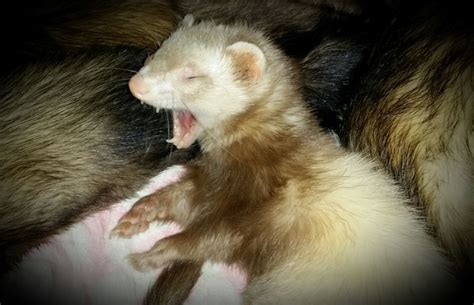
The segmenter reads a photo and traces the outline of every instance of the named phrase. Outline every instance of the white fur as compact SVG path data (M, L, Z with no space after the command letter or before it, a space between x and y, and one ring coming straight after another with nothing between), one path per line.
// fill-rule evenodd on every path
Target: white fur
M258 278L250 284L246 294L247 300L252 304L284 305L289 304L361 304L417 304L434 304L438 298L454 291L454 281L448 271L447 263L432 238L427 235L424 227L414 212L404 202L395 186L385 175L375 172L371 163L354 154L339 158L329 165L328 177L334 177L332 191L315 201L314 195L301 200L302 194L295 193L300 199L299 206L313 205L310 211L305 209L298 217L300 222L302 217L316 221L317 232L308 231L308 236L305 245L294 249L295 257L285 264ZM322 239L315 239L310 236L325 234ZM294 206L286 213L295 213Z

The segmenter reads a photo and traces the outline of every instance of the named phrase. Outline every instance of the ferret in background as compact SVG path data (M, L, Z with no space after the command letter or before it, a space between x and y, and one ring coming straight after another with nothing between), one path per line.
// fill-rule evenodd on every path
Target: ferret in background
M187 164L187 173L180 181L140 200L120 221L112 234L128 237L144 230L154 220L175 221L185 227L182 232L159 241L148 252L132 254L130 260L137 269L144 270L182 261L198 266L207 260L239 265L248 275L248 285L244 294L246 304L447 304L452 301L454 282L446 260L415 210L409 206L393 182L372 162L355 153L350 153L339 147L314 121L300 92L300 82L291 62L260 32L245 26L228 26L205 22L192 26L192 16L162 46L129 82L130 90L137 98L158 109L172 109L174 119L174 136L170 141L179 148L189 147L197 138L202 150L201 156Z
M135 25L141 29L134 35L130 31L127 36L119 27L129 15L139 15L137 7L128 2L121 4L110 1L92 4L79 0L66 3L61 0L48 0L27 4L15 2L5 3L14 7L0 11L15 18L1 18L10 24L0 27L4 38L11 42L0 62L0 78L2 83L0 97L0 276L21 260L23 254L83 217L129 196L169 164L186 160L196 153L176 153L165 141L169 131L169 119L164 112L159 114L150 113L145 105L137 105L127 86L128 78L142 65L147 53L139 39L154 42L146 47L154 48L175 28L178 16L172 6L144 1L139 7L153 12L153 18L136 18L147 24ZM131 40L136 47L117 47ZM119 15L112 7L124 12ZM148 36L143 33L146 29L150 32ZM56 26L63 32L55 32Z
M348 112L341 136L343 143L353 150L363 152L382 162L386 168L399 182L412 200L426 211L426 215L439 240L455 259L459 275L468 277L466 284L468 296L467 304L474 302L474 222L474 70L473 62L474 48L474 23L469 8L457 3L452 5L434 2L427 5L412 5L409 15L396 21L387 31L374 50L351 106Z

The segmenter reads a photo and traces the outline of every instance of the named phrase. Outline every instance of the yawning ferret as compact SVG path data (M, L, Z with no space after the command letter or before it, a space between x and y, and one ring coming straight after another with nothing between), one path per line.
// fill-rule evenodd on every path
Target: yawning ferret
M202 147L202 155L187 165L187 172L181 181L140 200L120 221L113 233L125 238L147 229L149 223L157 220L176 221L185 228L182 232L157 242L153 248L144 253L132 254L131 261L137 269L157 268L178 261L194 262L198 265L207 260L237 265L247 272L249 282L243 297L247 304L424 304L445 303L453 289L453 280L448 270L448 264L434 241L430 238L415 211L409 207L393 182L371 162L358 154L348 152L341 148L315 124L301 96L298 77L288 59L260 32L238 25L227 26L206 22L184 26L174 33L129 82L130 89L137 98L154 107L174 110L174 136L170 141L180 148L187 147L197 139Z

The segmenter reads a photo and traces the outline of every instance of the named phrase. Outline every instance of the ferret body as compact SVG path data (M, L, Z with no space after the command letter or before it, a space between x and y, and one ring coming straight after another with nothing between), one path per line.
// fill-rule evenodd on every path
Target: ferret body
M248 285L244 295L246 304L444 304L454 285L447 263L436 243L429 237L421 220L405 201L392 181L378 169L376 165L357 154L344 151L316 125L305 105L299 92L298 78L287 59L261 33L243 26L229 26L201 23L180 28L129 82L130 89L137 98L157 108L173 109L174 115L174 138L170 141L179 147L187 147L197 139L202 147L202 155L187 165L187 172L181 181L140 200L120 221L113 233L125 237L145 230L150 222L157 220L176 221L185 228L182 232L159 241L148 252L131 255L131 261L137 269L157 268L176 261L190 261L198 265L207 260L237 264L248 273Z

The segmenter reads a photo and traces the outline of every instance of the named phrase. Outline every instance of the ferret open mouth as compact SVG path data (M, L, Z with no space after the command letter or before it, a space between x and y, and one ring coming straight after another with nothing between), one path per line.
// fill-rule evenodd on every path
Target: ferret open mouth
M178 110L173 110L173 138L166 141L169 143L171 143L178 148L187 148L196 140L200 133L201 129L195 118L192 113L188 111Z

